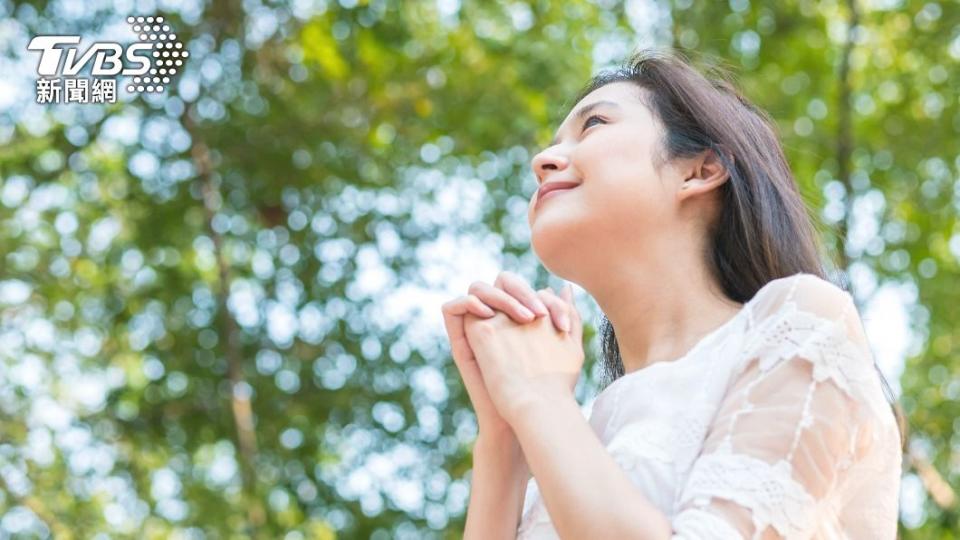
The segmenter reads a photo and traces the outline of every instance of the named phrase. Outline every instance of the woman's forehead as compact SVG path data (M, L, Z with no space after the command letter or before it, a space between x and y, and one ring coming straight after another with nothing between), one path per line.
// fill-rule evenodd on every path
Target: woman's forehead
M579 103L583 103L597 99L612 99L625 102L628 101L634 101L638 100L640 87L635 83L628 81L614 81L595 89L581 99Z
M614 103L624 110L633 110L646 109L642 96L643 89L633 82L625 81L616 81L604 85L594 90L582 98L573 106L568 114L566 119L575 119L579 110L596 102L607 101Z
M596 110L613 109L628 113L633 112L646 115L647 109L640 98L640 88L633 83L625 81L617 81L605 85L592 91L575 104L562 123L550 145L557 144L564 127L571 124L575 124Z

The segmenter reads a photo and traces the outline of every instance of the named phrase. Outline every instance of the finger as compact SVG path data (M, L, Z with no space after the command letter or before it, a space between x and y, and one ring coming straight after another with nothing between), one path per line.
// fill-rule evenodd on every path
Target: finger
M583 326L582 319L575 303L564 299L562 295L565 294L568 298L572 296L572 285L565 292L562 288L560 297L550 289L543 289L545 297L552 296L558 304L562 306L562 311L566 313L569 317L570 323L570 329L569 334L578 340L582 340Z
M578 340L582 340L583 330L583 323L582 318L574 300L573 287L568 281L561 292L569 308L569 312L572 318L573 330L572 335Z
M491 317L496 315L496 312L488 305L476 295L471 294L466 297L467 298L466 302L468 310L475 315L483 317Z
M561 291L561 295L571 308L571 314L575 320L575 324L582 324L582 320L574 299L574 294L572 285L568 282Z
M462 297L443 304L442 309L445 329L448 335L454 359L456 363L474 361L475 359L466 337L465 333L463 320L467 310L466 304Z
M529 322L536 318L534 312L529 309L519 300L505 291L483 282L478 281L471 284L469 288L470 294L474 296L491 308L497 309L503 312L509 316L515 321L524 323Z
M530 309L540 315L547 315L549 311L544 303L540 299L533 288L520 276L512 272L506 271L502 271L494 282L494 286L503 290L517 299Z
M492 316L496 313L484 304L476 296L468 295L446 302L442 307L445 328L449 338L454 355L455 360L464 359L468 361L474 360L474 356L467 340L464 327L464 319L467 313L482 313L482 316Z
M571 304L573 304L573 292L572 287L570 283L566 283L564 287L561 290L561 297L566 301Z
M570 316L570 307L563 299L559 297L549 288L544 288L536 292L541 299L548 307L555 326L562 331L569 333L572 327L572 322Z
M471 293L451 301L444 304L442 311L446 314L457 316L462 316L469 312L473 313L479 316L493 316L497 313L492 309L479 298Z

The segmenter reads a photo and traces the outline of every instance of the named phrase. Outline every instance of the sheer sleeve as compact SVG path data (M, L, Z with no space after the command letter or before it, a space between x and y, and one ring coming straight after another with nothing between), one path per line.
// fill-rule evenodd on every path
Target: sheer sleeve
M884 414L872 393L877 376L862 325L850 295L832 284L808 273L772 281L756 295L743 348L727 390L709 428L703 448L675 502L677 510L673 518L673 539L808 539L841 503L840 494L850 469L870 448L878 414Z

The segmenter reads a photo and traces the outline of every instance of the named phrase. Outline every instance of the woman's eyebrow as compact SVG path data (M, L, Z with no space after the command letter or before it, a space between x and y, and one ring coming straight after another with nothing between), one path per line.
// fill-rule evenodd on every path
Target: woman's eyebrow
M619 109L619 104L615 102L607 100L601 100L584 106L574 113L574 119L579 121L595 109L601 106L608 105ZM556 134L550 144L551 147L559 143L559 134Z

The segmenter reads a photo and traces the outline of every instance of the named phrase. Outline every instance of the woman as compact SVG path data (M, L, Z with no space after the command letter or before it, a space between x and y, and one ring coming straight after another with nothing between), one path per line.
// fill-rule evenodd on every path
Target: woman
M559 296L548 289L534 291L515 274L502 272L494 284L473 283L467 295L444 304L443 311L455 361L476 411L479 425L465 538L632 538L653 539L820 538L895 539L902 451L899 421L872 355L850 294L825 279L814 231L769 118L744 99L726 79L706 79L678 53L640 53L620 70L596 76L581 93L551 144L531 162L539 185L528 211L534 251L547 269L589 291L604 312L603 360L610 383L595 400L589 420L584 419L572 394L584 360L580 319L569 284Z

